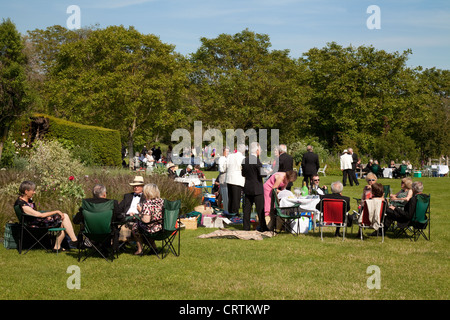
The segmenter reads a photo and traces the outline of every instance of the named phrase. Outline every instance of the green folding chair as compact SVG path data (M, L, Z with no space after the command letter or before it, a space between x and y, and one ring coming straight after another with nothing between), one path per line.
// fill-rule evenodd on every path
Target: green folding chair
M277 218L279 218L282 223L282 226L280 231L284 229L285 230L295 235L299 235L299 227L295 231L291 226L292 220L296 219L300 219L302 217L301 213L299 209L300 204L296 204L290 207L280 207L280 205L277 193L274 188L272 191L272 200L274 203L274 210L275 218L274 222L273 231L277 230L276 229L277 223Z
M48 240L49 230L52 227L42 227L32 226L28 223L30 218L34 217L23 212L19 205L14 206L14 210L20 224L20 234L18 250L21 255L24 243L25 235L29 235L31 239L27 237L29 239L34 242L29 246L27 251L23 254L25 254L34 247L38 244L44 249L47 250L49 249L44 245L44 240ZM24 231L28 232L25 234Z
M163 228L159 231L154 233L150 233L141 228L138 228L139 232L143 239L144 250L151 250L156 254L158 258L163 259L171 252L174 256L178 257L180 254L180 229L181 223L179 213L181 206L181 200L170 201L168 200L164 200L164 207L163 218L157 221L153 221L147 224L148 225L156 223L162 223ZM161 249L153 248L151 241L161 241L162 245Z
M430 201L431 195L421 194L417 194L416 206L414 214L411 220L406 227L399 227L397 223L396 238L403 234L409 237L412 242L413 238L415 242L422 236L426 241L431 239L430 217L431 213L430 206ZM428 228L428 238L426 232L426 231Z
M113 229L111 225L111 220L114 208L114 199L103 203L94 203L86 201L83 198L81 207L84 220L83 229L80 233L81 235L81 244L79 244L79 250L78 261L80 261L84 250L85 255L84 261L89 257L96 253L97 253L106 260L112 262L114 258L114 250L111 242L114 238Z

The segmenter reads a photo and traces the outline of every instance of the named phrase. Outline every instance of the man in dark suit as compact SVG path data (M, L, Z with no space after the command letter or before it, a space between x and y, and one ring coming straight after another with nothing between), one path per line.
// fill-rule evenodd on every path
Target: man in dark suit
M259 231L263 232L268 230L265 219L264 212L264 190L263 185L262 164L259 159L260 151L261 151L260 146L256 141L250 144L249 155L242 161L242 175L245 179L245 182L243 190L244 194L243 221L243 230L250 231L250 217L253 204L255 204L259 222Z
M138 214L137 205L142 203L146 199L143 193L144 181L143 176L136 176L134 180L130 184L133 188L133 192L125 194L122 200L119 205L120 211L124 217L136 214Z
M358 187L359 183L356 177L356 167L359 162L360 162L356 153L354 153L352 148L348 148L348 152L352 157L352 168L350 172L349 178L350 182L352 182L353 181ZM349 184L353 185L352 184L352 183Z
M346 207L343 213L344 217L344 221L345 219L345 214L350 211L350 198L345 196L342 196L343 186L343 185L340 181L336 181L331 184L331 194L320 195L321 202L322 202L322 199L340 199L345 200L346 204ZM351 227L353 220L353 214L348 217L347 227ZM341 236L339 232L341 228L337 227L335 232L335 236ZM316 209L320 210L321 204L321 203L317 203Z
M279 164L278 172L285 172L292 171L293 169L293 160L292 156L288 155L287 152L287 146L283 144L282 143L279 147L279 151L278 166ZM289 182L286 188L287 190L291 190L293 183Z
M310 183L311 183L312 177L317 174L318 169L320 168L319 159L318 155L313 152L313 148L310 144L307 147L307 152L303 155L302 162L302 170L304 178L303 181L306 182L307 187Z

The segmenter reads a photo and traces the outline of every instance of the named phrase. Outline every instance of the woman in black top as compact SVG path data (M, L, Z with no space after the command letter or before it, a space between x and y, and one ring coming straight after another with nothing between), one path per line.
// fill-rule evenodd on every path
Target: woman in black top
M67 233L71 240L70 246L75 248L77 243L77 238L75 235L71 221L67 214L63 213L59 210L44 212L37 211L32 201L32 198L35 193L36 185L30 181L25 181L20 184L19 191L20 194L14 205L14 206L18 205L21 209L22 213L32 216L27 222L29 226L44 227L60 227L65 228L65 233L64 231L60 233L55 242L54 250L60 249L61 243Z

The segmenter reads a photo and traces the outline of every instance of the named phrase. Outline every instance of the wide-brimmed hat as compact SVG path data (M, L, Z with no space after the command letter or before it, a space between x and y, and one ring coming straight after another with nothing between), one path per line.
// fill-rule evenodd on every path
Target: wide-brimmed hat
M176 165L170 162L166 165L167 170L168 169L169 169L173 167L176 167Z
M128 184L131 184L129 185L134 186L145 185L144 180L145 179L141 176L136 176L132 182Z

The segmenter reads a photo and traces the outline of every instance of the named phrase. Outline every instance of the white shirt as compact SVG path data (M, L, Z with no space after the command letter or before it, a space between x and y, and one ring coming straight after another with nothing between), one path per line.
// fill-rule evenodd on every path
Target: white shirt
M343 170L352 169L352 164L353 160L351 155L347 153L344 153L340 158L340 169Z
M242 173L241 169L242 163L245 158L245 157L242 153L238 152L231 154L227 157L226 183L228 184L237 185L244 187L245 183L245 179L242 175Z
M136 196L134 196L131 204L129 209L126 214L127 215L131 215L138 214L137 205L138 205L140 201L140 197Z
M225 183L227 167L227 157L223 156L221 156L218 161L218 169L220 173L219 182L220 184L224 184Z

